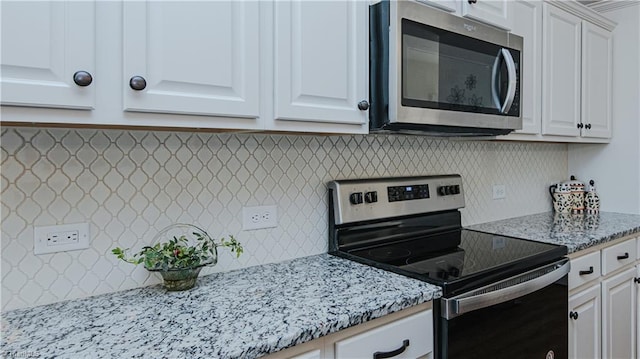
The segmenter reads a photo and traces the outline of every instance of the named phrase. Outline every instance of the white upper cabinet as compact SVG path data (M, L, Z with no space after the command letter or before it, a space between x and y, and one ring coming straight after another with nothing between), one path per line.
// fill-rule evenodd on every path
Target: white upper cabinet
M296 1L275 1L274 38L274 121L266 125L268 129L323 132L343 132L364 133L368 132L368 28L368 3L364 1Z
M462 0L462 16L477 20L501 28L508 30L510 29L510 23L508 17L508 8L510 5L510 1L504 0Z
M459 13L459 8L458 4L461 0L416 0L416 1L433 7L445 11L455 13Z
M11 105L61 108L92 109L95 104L95 93L93 81L99 81L95 68L95 4L91 1L1 1L1 69L2 105Z
M503 138L510 140L527 140L557 142L605 143L610 141L612 121L611 111L612 95L611 79L612 49L612 33L616 23L576 2L562 1L547 2L524 0L509 1L509 18L513 33L522 36L524 40L522 78L523 105L522 110L523 128Z
M259 1L214 1L210 2L154 1L125 1L123 7L123 73L124 109L128 111L153 112L251 118L259 118ZM231 119L226 126L235 127Z
M612 133L612 33L600 27L583 21L582 28L582 124L581 136L588 137L610 138Z
M542 135L578 136L580 132L578 126L580 122L581 88L581 26L582 20L578 17L544 2L543 7L544 12L543 19L543 96L542 113L543 117L542 128Z
M509 8L512 32L517 35L523 37L522 65L521 72L522 81L521 82L522 113L523 128L515 133L532 134L539 134L541 130L541 102L542 92L541 88L542 70L542 3L538 1L515 0L509 3Z

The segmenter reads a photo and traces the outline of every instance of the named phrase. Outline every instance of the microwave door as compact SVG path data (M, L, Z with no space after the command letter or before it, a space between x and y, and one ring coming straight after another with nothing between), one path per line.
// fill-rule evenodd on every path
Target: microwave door
M502 47L498 53L495 59L492 69L492 99L496 108L503 114L509 113L515 97L517 84L517 78L515 62L509 50ZM506 71L501 71L502 69L506 69Z
M407 108L441 110L463 113L470 113L503 116L511 106L516 96L517 69L509 50L504 47L424 24L420 24L403 19L402 26L400 69L401 89L400 104ZM422 119L427 117L427 111L423 111Z

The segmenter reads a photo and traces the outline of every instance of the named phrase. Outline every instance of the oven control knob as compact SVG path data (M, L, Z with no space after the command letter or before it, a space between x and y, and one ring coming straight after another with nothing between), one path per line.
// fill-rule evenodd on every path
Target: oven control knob
M376 191L372 191L370 192L366 192L364 196L364 199L366 203L374 203L378 201L377 193Z
M363 202L363 193L361 192L354 192L356 193L351 193L349 197L349 200L352 205L356 205L364 203Z
M447 186L442 186L438 187L437 191L439 195L444 196L448 194L447 191Z

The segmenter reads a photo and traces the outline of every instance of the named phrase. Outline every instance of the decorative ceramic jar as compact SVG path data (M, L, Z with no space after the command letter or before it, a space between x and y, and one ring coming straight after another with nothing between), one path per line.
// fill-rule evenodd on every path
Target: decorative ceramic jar
M583 182L577 180L575 176L571 176L569 183L571 190L571 199L572 207L571 211L574 213L584 213L584 197L585 193L584 188L585 186Z
M588 189L585 195L584 200L584 206L587 213L598 213L600 208L600 200L598 195L596 192L595 184L594 180L590 180Z
M566 182L554 184L549 187L550 195L551 193L553 207L555 212L560 213L570 213L573 207L573 198L571 190L571 186Z
M585 194L584 189L584 183L576 179L575 176L571 176L571 180L550 185L549 189L552 199L554 210L559 213L584 213L584 198Z

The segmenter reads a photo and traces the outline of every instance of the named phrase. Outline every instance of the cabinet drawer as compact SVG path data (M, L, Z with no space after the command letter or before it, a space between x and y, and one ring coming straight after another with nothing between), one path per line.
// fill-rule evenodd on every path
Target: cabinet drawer
M571 270L569 274L569 288L570 290L595 279L599 278L601 274L601 265L600 250L571 260Z
M637 249L637 245L636 240L632 239L607 248L602 250L602 275L606 275L624 266L635 262L637 255L636 251Z
M406 347L404 351L392 358L416 358L427 354L433 351L433 317L432 310L427 310L385 325L358 335L339 341L335 343L335 358L372 358L374 353L379 352L392 352L402 348Z

